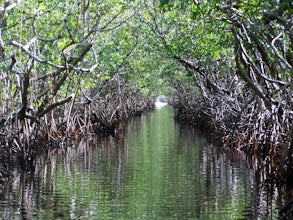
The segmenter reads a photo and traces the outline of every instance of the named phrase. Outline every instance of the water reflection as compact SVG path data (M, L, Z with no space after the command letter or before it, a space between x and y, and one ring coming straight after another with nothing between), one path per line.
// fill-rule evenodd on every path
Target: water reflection
M268 194L264 187L258 185L255 180L253 170L247 168L246 160L239 155L224 155L208 144L204 137L188 128L177 124L173 120L173 113L170 107L166 106L149 115L131 121L127 129L126 138L117 140L112 137L106 138L95 137L88 141L81 141L68 148L52 151L38 158L35 171L22 173L15 169L13 181L1 195L0 208L1 218L7 219L153 219L277 219L277 192L272 192Z

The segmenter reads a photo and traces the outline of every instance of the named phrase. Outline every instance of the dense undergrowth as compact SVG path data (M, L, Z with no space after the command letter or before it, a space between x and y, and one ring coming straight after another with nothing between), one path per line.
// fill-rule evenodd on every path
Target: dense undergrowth
M277 181L291 183L292 177L292 158L289 157L292 155L292 117L289 109L281 111L277 109L270 111L264 108L261 100L251 100L253 95L245 97L243 95L233 96L236 94L224 96L217 94L210 94L207 98L196 92L181 91L174 96L174 101L173 105L175 110L175 116L177 120L189 123L208 132L213 143L227 150L236 150L243 151L249 155L257 155L260 159L260 169L266 167L269 176L266 178L271 178Z
M292 139L293 135L292 112L292 103L288 106L276 106L272 109L267 109L261 99L255 98L252 92L248 90L240 93L236 90L232 93L224 94L220 91L213 92L209 91L205 91L204 95L197 90L192 90L181 87L173 97L173 104L175 112L175 119L181 122L190 124L205 131L211 142L217 147L225 151L232 152L236 151L245 153L249 166L256 170L258 180L263 184L267 184L271 187L287 186L283 189L287 194L287 203L280 211L280 216L284 216L284 219L289 219L292 214L292 192L293 185L292 181L293 177L293 146ZM223 83L222 86L228 86L228 83ZM228 81L231 87L232 81Z
M81 96L55 109L46 117L37 119L33 118L26 118L22 121L18 120L12 120L11 115L1 116L0 137L0 143L1 147L0 154L1 163L0 170L0 183L10 178L9 167L11 163L19 163L21 168L25 170L33 170L36 156L40 151L62 147L74 139L78 138L85 137L91 134L102 135L110 135L118 137L124 134L125 125L130 118L141 115L154 109L155 98L143 96L139 89L122 81L110 80L112 81L105 82L98 84L92 90L82 94Z

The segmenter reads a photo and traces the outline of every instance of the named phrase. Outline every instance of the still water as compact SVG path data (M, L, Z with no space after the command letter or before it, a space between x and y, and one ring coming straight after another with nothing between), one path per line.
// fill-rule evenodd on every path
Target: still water
M276 203L278 196L276 192L267 193L265 188L256 183L254 170L247 168L247 162L243 156L222 154L212 147L200 133L174 122L172 107L166 106L147 115L137 118L129 123L125 137L117 140L112 137L106 138L93 138L89 141L81 141L65 149L51 151L37 159L36 169L32 172L21 172L15 167L13 180L3 191L0 195L0 219L276 219L278 210Z

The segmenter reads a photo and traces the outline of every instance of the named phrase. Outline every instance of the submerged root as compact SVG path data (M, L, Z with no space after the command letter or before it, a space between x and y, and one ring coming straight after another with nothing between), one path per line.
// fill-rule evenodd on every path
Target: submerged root
M133 88L124 85L122 90L118 88L122 85L116 82L112 82L106 85L108 86L100 86L100 88L95 88L100 92L95 92L93 96L91 97L86 96L90 101L88 106L90 114L90 122L92 130L96 133L104 133L114 135L122 133L124 129L125 123L130 117L137 116L154 109L154 98L149 99L143 96L139 91L133 93Z

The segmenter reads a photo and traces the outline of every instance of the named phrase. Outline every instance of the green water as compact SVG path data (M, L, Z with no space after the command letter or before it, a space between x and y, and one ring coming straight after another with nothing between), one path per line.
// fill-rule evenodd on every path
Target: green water
M276 197L273 192L268 193L256 183L254 171L247 168L247 163L243 156L235 155L224 155L211 146L201 134L185 126L181 126L174 122L172 108L167 106L150 114L137 118L129 123L125 137L117 140L112 137L108 138L94 138L90 140L77 142L66 150L55 150L39 157L36 164L36 169L32 172L21 172L15 167L13 181L0 194L0 219L7 219L277 219Z

